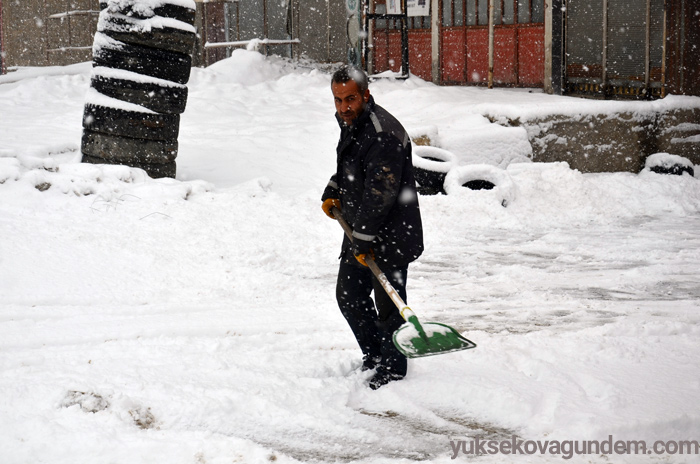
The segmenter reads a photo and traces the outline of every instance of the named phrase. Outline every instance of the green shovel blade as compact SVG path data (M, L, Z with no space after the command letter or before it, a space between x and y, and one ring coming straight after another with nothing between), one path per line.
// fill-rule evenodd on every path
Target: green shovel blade
M414 316L409 318L409 322L403 325L393 333L393 342L399 351L409 358L415 358L440 354L475 348L476 344L460 335L454 328L441 323L429 322L420 324Z

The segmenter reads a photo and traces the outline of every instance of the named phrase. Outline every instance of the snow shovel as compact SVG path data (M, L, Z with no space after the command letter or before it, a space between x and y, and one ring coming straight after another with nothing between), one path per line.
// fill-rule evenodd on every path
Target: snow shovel
M367 255L365 261L386 292L399 310L401 315L407 322L393 333L393 342L399 351L409 358L416 358L475 348L476 344L465 338L453 328L445 324L434 322L420 323L416 315L406 304L373 259ZM332 213L341 225L348 237L352 240L352 229L342 216L339 208L333 207Z

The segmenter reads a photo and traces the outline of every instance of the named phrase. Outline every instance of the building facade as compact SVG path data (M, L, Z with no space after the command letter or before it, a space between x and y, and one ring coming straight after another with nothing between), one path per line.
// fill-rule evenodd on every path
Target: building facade
M412 74L442 85L478 85L539 87L551 93L607 98L657 98L669 93L700 96L700 0L417 0L401 10L396 5L407 0L277 0L197 0L198 41L194 52L194 65L205 66L229 56L232 49L258 41L261 52L325 63L345 62L361 54L363 66L372 74L388 71ZM99 0L0 0L0 56L3 73L17 66L61 65L89 60L99 9ZM364 12L364 21L357 21L358 11ZM348 51L358 47L362 51L354 55Z
M372 20L367 65L373 72L400 71L402 42L400 30L403 20L407 22L410 72L439 84L460 84L535 87L543 87L547 92L607 98L654 98L670 93L700 95L700 0L485 0L432 0L430 16L377 18ZM386 0L370 0L369 10L379 16L387 11Z
M430 16L416 16L408 18L409 62L411 72L425 79L447 84L487 84L489 75L490 0L441 0L433 3L433 11L438 10L435 20ZM542 87L544 83L544 45L545 41L544 0L499 0L493 4L493 81L495 85L514 86ZM401 44L399 31L402 19L376 19L373 28L373 72L379 72L389 69L398 72L402 61L397 59ZM386 11L386 0L374 0L373 11L380 14ZM437 50L437 57L432 53Z

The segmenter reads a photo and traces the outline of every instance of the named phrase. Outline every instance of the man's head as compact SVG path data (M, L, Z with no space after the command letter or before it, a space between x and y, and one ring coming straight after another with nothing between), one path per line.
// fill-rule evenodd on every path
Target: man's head
M357 118L362 114L370 98L370 93L368 87L368 78L365 72L360 68L353 66L344 66L335 72L332 78L331 87L335 102L336 109L339 116L348 126L352 125Z

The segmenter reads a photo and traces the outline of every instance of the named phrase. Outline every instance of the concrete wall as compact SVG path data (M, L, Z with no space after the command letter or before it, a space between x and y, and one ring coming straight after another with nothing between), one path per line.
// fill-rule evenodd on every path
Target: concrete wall
M700 164L700 108L691 108L639 114L623 113L570 116L555 115L541 119L524 121L509 120L493 115L489 118L509 126L521 126L526 129L533 151L532 159L536 162L546 162L565 161L573 168L585 173L598 172L640 172L648 156L655 153L664 152L686 157L695 164Z
M659 115L657 123L657 151L670 153L685 157L691 161L696 165L700 165L700 109L680 109Z

